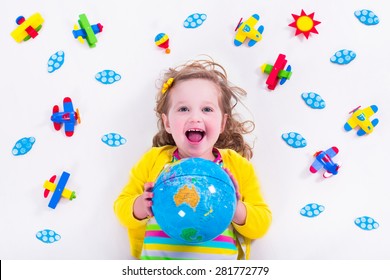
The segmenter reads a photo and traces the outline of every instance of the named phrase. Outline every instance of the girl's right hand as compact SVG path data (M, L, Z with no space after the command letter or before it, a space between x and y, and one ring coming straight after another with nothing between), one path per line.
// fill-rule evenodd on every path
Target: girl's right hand
M140 220L142 220L148 217L153 217L153 213L151 208L153 203L152 202L153 194L152 189L153 191L154 183L152 182L146 182L144 186L144 192L135 200L134 205L133 213L136 218Z

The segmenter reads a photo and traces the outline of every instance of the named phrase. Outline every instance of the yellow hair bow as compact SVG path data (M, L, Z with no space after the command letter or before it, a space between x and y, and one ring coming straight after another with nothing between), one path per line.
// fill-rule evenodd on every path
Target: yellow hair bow
M174 80L174 78L170 78L163 84L162 91L161 89L162 94L165 94L167 91L171 86Z

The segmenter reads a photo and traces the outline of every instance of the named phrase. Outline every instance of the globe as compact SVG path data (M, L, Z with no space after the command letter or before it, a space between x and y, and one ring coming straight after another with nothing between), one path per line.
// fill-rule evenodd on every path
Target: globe
M227 229L233 218L237 204L235 189L232 181L226 172L217 164L211 161L200 158L186 158L168 165L162 171L156 181L153 190L154 191L152 210L156 220L163 231L169 236L184 243L199 243L208 241L214 239Z

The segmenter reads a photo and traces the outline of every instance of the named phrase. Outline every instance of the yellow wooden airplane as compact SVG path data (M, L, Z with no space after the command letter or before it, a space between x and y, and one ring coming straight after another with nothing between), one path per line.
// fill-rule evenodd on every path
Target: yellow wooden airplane
M65 188L65 186L70 176L70 174L66 172L63 172L57 184L55 184L56 176L57 175L53 175L50 179L50 180L45 181L43 187L45 188L44 195L45 199L50 194L48 193L53 192L53 194L48 206L53 209L55 209L61 197L68 198L66 199L72 200L76 198L76 196L75 192Z
M260 25L260 26L257 30L255 27L256 23L260 20L260 16L256 14L253 14L250 18L243 22L241 22L242 18L236 28L237 33L236 34L234 41L235 46L241 46L246 39L247 38L251 40L248 42L248 46L251 47L256 44L256 43L262 39L262 34L264 30L264 26Z
M16 20L17 25L18 23L18 27L11 32L11 36L13 37L16 42L26 41L37 36L38 36L38 32L41 28L44 21L42 17L39 13L35 13L27 19L26 20L23 16L19 16Z
M372 133L375 126L378 124L379 120L375 119L371 121L369 119L372 115L378 111L378 107L375 105L371 105L371 106L364 109L360 109L360 106L351 111L352 115L346 123L345 122L344 128L347 132L358 126L361 128L357 131L357 135L360 136Z

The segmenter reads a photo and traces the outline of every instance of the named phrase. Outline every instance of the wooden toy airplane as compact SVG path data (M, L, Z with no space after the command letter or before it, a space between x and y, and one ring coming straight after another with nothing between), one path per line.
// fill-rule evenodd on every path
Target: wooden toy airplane
M323 168L326 170L324 174L323 175L324 178L328 178L332 176L337 174L340 167L340 165L333 162L332 159L339 151L337 147L332 147L330 148L324 152L325 151L319 151L314 154L316 158L312 165L310 167L310 172L315 173L321 169Z
M57 104L53 108L53 113L51 117L51 119L53 122L54 127L57 131L61 129L62 124L64 124L65 131L65 135L69 137L73 135L74 131L74 127L76 124L81 122L79 111L77 108L74 112L72 101L70 97L65 97L63 101L64 112L59 112L59 108Z
M66 172L63 172L56 186L55 182L56 176L57 175L52 176L49 181L45 181L44 185L42 186L45 188L44 195L46 199L50 192L54 192L48 206L53 209L55 209L61 197L68 198L66 199L72 200L76 198L76 196L75 192L65 188L65 187L70 176L70 174Z
M357 131L357 135L360 136L367 134L369 134L373 132L375 126L379 123L379 119L375 119L371 121L369 119L372 115L378 111L378 107L375 105L371 105L371 106L364 109L358 109L362 106L360 106L351 111L352 115L346 123L345 122L344 128L347 132L358 126L361 128Z
M76 25L75 24L74 29L72 32L75 39L77 38L81 43L85 43L83 39L86 39L89 46L90 48L95 47L98 40L95 34L102 32L103 28L103 27L100 23L93 25L90 24L85 14L81 14L78 21L80 28Z
M11 36L13 37L16 42L26 41L39 35L38 32L41 28L44 21L42 17L39 13L35 13L26 20L23 16L19 16L16 20L16 22L19 26L11 32Z
M284 54L279 54L277 59L274 64L275 65L266 64L262 65L261 68L264 73L269 74L268 79L267 77L266 84L268 85L268 89L273 90L274 90L280 78L280 84L282 85L290 78L292 74L290 65L287 66L286 70L284 70L285 64L286 66L287 61Z
M260 18L258 14L253 14L249 19L243 22L241 22L242 18L236 27L235 31L237 31L234 41L235 46L239 46L248 38L251 40L248 42L248 46L251 47L256 44L256 43L262 39L262 34L264 30L264 26L262 25L261 24L257 30L255 28L256 23L258 22Z

